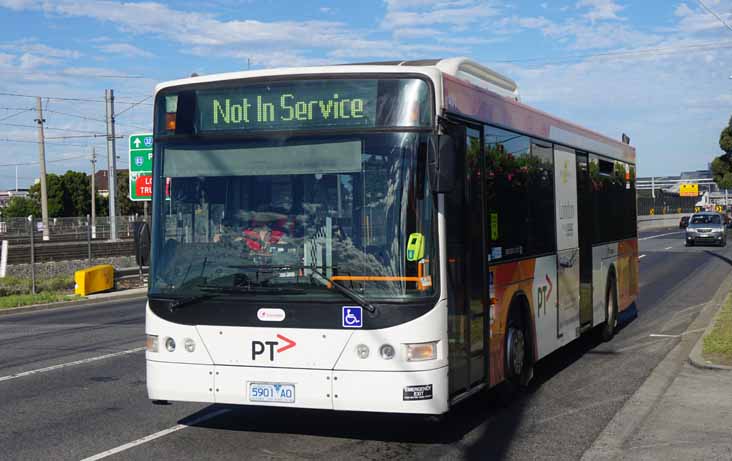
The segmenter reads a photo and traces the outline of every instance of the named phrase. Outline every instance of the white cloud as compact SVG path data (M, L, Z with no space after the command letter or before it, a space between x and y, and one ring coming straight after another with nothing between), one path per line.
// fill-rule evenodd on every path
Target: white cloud
M618 20L623 19L616 15L626 7L617 4L614 0L579 0L576 4L576 8L587 8L591 9L584 16L592 22L603 20Z
M154 56L154 54L148 51L127 43L110 43L95 47L105 52L112 54L116 54L131 57L144 57L149 58Z
M444 2L440 2L413 0L404 0L390 3L382 23L382 27L389 29L412 28L433 25L465 26L479 21L484 18L498 15L500 11L492 2L480 1ZM405 8L414 7L431 7L424 11L409 11Z

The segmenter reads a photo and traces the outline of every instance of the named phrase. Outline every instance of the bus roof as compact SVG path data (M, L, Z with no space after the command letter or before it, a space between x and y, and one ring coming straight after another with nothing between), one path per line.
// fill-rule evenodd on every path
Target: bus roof
M441 115L445 111L552 141L579 149L635 164L635 148L629 145L531 107L520 102L518 86L513 80L468 58L457 57L445 59L430 59L406 61L390 61L323 66L264 69L198 76L160 83L155 87L155 93L170 87L207 83L229 80L250 79L293 75L374 74L420 74L430 78L435 87L437 115Z

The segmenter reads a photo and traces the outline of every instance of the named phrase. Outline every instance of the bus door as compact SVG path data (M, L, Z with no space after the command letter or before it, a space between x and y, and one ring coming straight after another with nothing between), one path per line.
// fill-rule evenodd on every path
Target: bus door
M561 344L565 344L578 336L580 328L579 310L580 296L580 256L577 211L578 200L577 179L577 162L574 150L558 145L554 149L555 171L555 184L557 255L557 295L558 299L557 334Z
M592 188L590 179L587 153L578 152L576 156L577 162L577 182L578 216L580 262L580 327L591 326L593 322L592 277L592 241L593 229Z
M483 217L483 188L481 172L482 166L482 136L480 128L468 127L465 159L458 160L457 184L454 190L446 196L445 208L447 226L448 288L450 395L455 396L486 382L486 370L488 370L486 312L487 269L485 255Z

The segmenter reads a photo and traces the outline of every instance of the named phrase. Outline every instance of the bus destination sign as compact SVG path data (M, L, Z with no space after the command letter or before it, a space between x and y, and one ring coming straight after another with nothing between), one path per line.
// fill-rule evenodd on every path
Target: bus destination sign
M205 90L197 92L197 101L200 131L223 131L234 130L238 131L261 130L294 130L347 127L351 128L375 126L375 122L378 87L378 80L318 80L287 82L273 84L249 86L231 89Z

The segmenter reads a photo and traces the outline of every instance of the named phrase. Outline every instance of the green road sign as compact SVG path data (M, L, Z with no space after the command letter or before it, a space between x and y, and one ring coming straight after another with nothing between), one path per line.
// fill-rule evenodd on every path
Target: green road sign
M153 147L153 135L150 133L134 134L129 136L129 191L130 199L134 201L140 201L151 200L152 192L152 169Z

